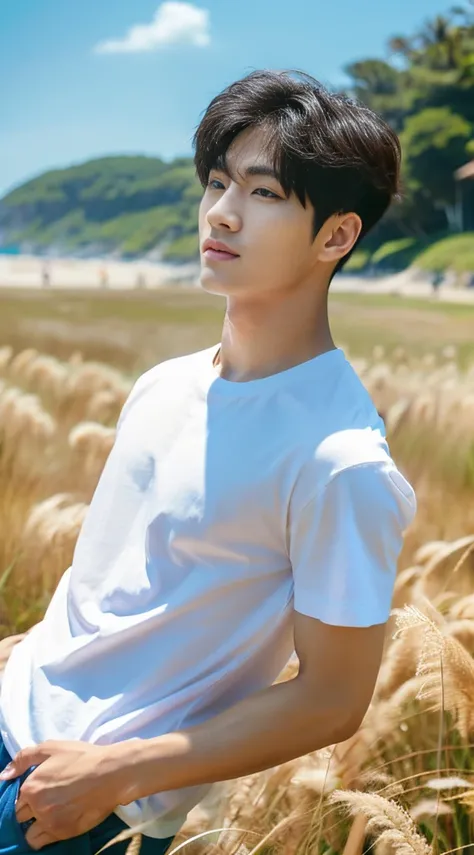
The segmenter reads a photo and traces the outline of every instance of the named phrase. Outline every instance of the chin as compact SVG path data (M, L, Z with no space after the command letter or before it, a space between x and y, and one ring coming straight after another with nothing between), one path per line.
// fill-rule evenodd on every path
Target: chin
M234 291L233 284L235 288L235 283L231 283L225 276L220 275L215 271L207 267L202 267L199 278L199 283L202 289L210 293L224 296Z

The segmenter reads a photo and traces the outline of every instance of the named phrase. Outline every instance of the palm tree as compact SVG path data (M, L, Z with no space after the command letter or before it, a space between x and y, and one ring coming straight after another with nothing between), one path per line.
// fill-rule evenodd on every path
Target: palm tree
M389 40L388 45L389 52L393 54L398 54L402 56L407 60L411 60L414 49L412 39L398 35L398 36L393 37Z
M467 0L467 6L455 6L451 7L450 11L450 15L454 18L460 18L464 26L472 26L474 23L474 0Z

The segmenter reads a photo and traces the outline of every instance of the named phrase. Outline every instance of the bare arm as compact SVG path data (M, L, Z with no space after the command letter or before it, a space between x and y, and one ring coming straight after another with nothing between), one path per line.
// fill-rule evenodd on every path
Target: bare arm
M296 678L270 687L249 697L223 713L196 727L138 743L113 747L125 759L124 768L128 767L128 788L124 794L129 801L160 791L230 779L254 773L283 763L318 749L347 739L358 729L371 700L382 656L385 625L362 628L347 628L330 626L315 619L295 613L295 647L300 663L300 671Z
M158 792L235 778L278 765L322 747L344 740L356 731L370 702L381 660L385 625L357 629L328 626L313 618L295 614L295 646L300 662L300 673L292 680L274 685L249 697L199 726L147 740L132 740L114 745L100 746L77 742L49 742L21 750L1 777L7 779L16 777L32 766L38 766L22 786L16 809L18 820L22 822L34 817L36 821L26 835L28 843L35 848L88 831L110 814L117 806Z

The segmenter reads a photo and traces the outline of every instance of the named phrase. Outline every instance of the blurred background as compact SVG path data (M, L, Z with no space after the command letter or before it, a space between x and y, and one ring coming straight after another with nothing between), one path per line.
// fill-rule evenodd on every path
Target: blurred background
M330 315L334 337L365 384L385 422L391 453L418 493L418 515L405 537L394 596L399 613L391 618L382 668L370 710L358 733L349 742L230 784L193 812L178 838L192 855L288 855L435 855L474 851L474 213L474 0L450 7L449 0L339 0L335 5L314 0L201 0L194 2L143 0L21 0L2 0L0 7L0 77L3 81L0 128L0 638L25 631L40 619L72 555L95 488L114 442L117 419L137 376L160 361L208 347L220 340L226 301L198 287L197 210L201 194L192 165L191 137L208 102L228 84L255 68L294 68L307 71L333 90L351 94L380 113L399 132L403 149L403 195L330 286ZM190 843L193 836L217 828L227 829ZM281 679L290 679L298 665L292 660Z
M146 0L83 0L80 7L55 0L8 2L1 4L0 73L8 83L2 101L0 180L0 253L9 257L0 269L1 284L134 286L159 285L167 279L193 280L197 255L196 213L201 192L191 163L191 136L207 104L224 86L256 67L297 68L311 73L331 89L351 94L379 112L400 134L404 152L403 197L350 261L349 271L367 274L392 273L411 267L424 273L415 282L466 288L474 286L474 5L469 2L450 8L446 0L404 0L394 3L344 0L335 5L283 0L239 0L238 4L215 0L204 3ZM10 257L18 254L56 259L103 259L115 265L16 265Z

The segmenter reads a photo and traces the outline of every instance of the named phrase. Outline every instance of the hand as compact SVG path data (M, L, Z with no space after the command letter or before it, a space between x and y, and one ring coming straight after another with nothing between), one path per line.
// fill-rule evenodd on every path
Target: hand
M4 670L13 649L25 636L25 634L19 634L21 635L16 635L5 638L0 641L0 674Z
M16 808L17 821L22 822L35 818L26 835L26 840L33 850L38 850L49 844L74 837L89 831L110 815L121 802L121 793L126 792L126 774L120 760L120 752L127 744L111 746L97 746L82 742L50 741L20 751L0 776L4 781L16 778L32 767L37 766L21 786Z

